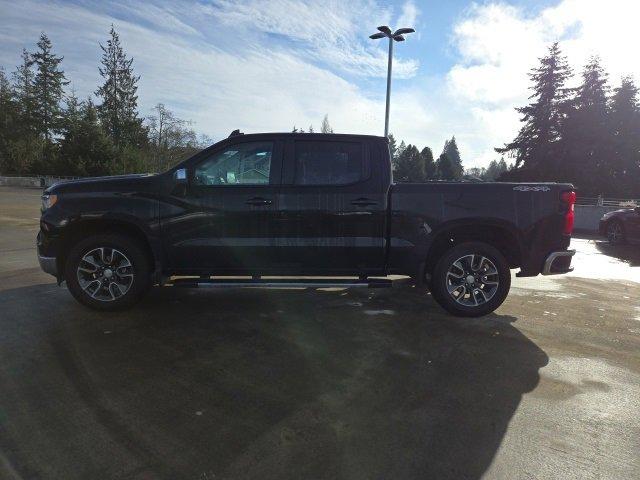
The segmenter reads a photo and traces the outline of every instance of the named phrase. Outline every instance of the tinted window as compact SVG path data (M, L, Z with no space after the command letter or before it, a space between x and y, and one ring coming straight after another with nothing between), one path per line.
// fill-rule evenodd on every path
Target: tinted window
M223 150L215 153L210 157L198 164L194 174L194 184L199 185L224 185L237 184L252 185L269 183L269 178L273 147L273 142L248 142L230 146Z
M296 171L295 178L295 183L299 185L341 185L353 183L364 178L364 167L362 147L361 143L347 142L314 142L298 141L295 146Z

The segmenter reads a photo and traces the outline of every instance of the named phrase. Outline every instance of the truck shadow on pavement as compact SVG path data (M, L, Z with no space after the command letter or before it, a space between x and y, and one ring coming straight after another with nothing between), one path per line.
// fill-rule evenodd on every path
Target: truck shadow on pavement
M475 320L451 318L425 294L412 289L380 291L233 290L221 291L182 291L158 288L134 310L112 314L94 313L76 304L65 290L48 284L0 291L0 304L6 314L0 343L3 428L0 432L0 448L7 464L25 478L296 478L426 478L479 479L489 467L524 393L532 391L539 382L539 370L549 362L544 351L512 325L517 318L498 314Z

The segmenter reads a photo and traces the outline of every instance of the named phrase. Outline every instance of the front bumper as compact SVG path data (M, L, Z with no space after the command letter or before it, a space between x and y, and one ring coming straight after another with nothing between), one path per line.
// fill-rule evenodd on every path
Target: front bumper
M47 236L45 232L41 230L38 234L36 240L37 254L40 267L44 272L52 275L58 279L59 277L57 257L57 251L55 247L55 242L50 241L53 240Z
M599 223L599 227L598 230L600 235L605 237L607 236L606 231L607 224L607 220L602 219Z
M575 250L563 250L561 251L556 251L549 254L546 259L543 266L542 275L551 275L568 273L574 270L571 266L572 257L576 254Z
M46 273L52 275L57 278L58 276L57 261L56 257L48 257L38 254L38 259L41 269Z

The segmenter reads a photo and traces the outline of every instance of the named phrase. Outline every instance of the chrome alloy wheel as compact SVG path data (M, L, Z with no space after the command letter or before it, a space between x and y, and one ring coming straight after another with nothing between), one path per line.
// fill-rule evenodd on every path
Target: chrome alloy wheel
M484 256L476 254L470 254L459 258L453 262L446 274L446 285L449 295L458 303L464 306L473 307L483 304L491 300L497 292L499 285L499 276L498 271L493 262Z
M620 243L623 238L623 230L621 224L615 221L608 225L607 230L607 237L610 243L615 244Z
M133 284L134 278L133 266L127 256L117 249L106 247L100 247L91 250L82 257L77 268L77 276L79 284L83 291L96 300L107 302L113 301L125 295L130 289Z

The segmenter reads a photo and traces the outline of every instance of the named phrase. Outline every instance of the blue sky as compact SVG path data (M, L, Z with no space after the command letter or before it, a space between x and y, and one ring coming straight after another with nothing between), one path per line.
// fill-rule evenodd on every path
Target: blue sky
M184 119L193 120L195 129L219 140L237 127L246 132L289 130L293 127L318 127L325 113L336 131L379 134L383 131L386 60L386 42L367 39L377 25L412 26L418 31L396 47L390 130L399 138L422 147L428 145L439 155L446 138L456 134L466 167L483 166L496 156L492 148L512 139L519 126L515 107L527 101L528 73L551 42L558 40L577 71L591 54L601 55L614 87L625 73L640 79L640 58L624 50L638 43L636 21L640 14L640 2L633 0L512 0L471 2L466 0L428 1L415 0L379 1L243 0L108 2L92 0L50 2L38 0L0 1L0 64L10 73L17 65L22 48L33 50L41 30L48 33L58 54L63 55L66 75L81 98L93 93L98 85L99 42L105 43L110 25L114 24L140 78L139 89L141 115L149 115L154 104L162 102Z

